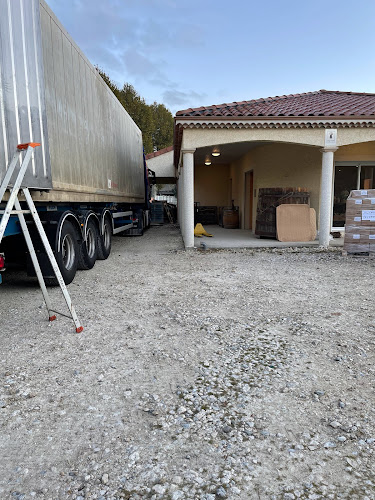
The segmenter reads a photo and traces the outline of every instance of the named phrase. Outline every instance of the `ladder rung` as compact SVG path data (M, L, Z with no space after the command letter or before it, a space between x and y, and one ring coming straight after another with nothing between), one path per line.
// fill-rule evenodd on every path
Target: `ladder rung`
M24 214L29 214L32 212L29 210L13 210L7 213L11 214L9 215ZM3 214L7 212L4 210L0 210L0 214Z

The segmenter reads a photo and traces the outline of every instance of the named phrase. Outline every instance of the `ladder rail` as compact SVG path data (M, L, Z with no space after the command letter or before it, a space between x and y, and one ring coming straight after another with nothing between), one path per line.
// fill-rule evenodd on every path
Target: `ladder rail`
M34 247L31 238L26 222L23 212L18 214L21 227L29 252L38 280L48 311L49 315L49 320L52 321L57 318L52 314L52 306L46 286L44 280ZM15 204L16 210L21 210L20 203L17 197Z
M19 158L20 151L16 151L6 172L1 184L0 189L0 204L4 196L6 189L7 189Z
M0 223L0 244L5 233L5 229L7 225L19 191L22 182L27 169L28 164L31 158L33 151L33 147L29 146L26 152L25 158L22 163L13 187L10 194L5 210ZM7 174L9 173L11 177L12 173L11 171L11 167L9 167ZM1 186L1 190L3 190L3 186L5 183L5 178ZM13 166L13 171L15 170L16 162ZM4 177L7 178L7 175Z
M73 305L64 280L51 247L43 226L38 213L35 206L28 188L22 188L23 192L35 223L50 262L64 297L66 303L76 327L76 332L81 332L83 329L78 319L75 309Z

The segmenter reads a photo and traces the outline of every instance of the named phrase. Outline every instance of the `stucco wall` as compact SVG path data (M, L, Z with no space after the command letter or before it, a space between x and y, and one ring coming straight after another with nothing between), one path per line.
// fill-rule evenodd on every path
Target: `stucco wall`
M340 146L359 143L364 143L370 141L375 141L375 128L362 128L346 128L338 129L337 138L337 145Z
M311 194L310 201L311 207L315 208L318 215L319 209L320 175L321 171L321 153L318 148L309 147L297 145L276 143L262 146L254 149L231 165L231 173L235 205L240 206L241 227L244 228L243 214L244 210L244 180L246 171L253 170L254 176L254 189L256 193L253 209L253 228L255 228L256 209L258 200L258 188L277 187L303 187L308 188Z
M262 141L283 142L317 146L323 147L325 142L325 129L323 128L261 128L236 129L226 128L217 128L213 129L205 128L188 128L183 130L182 149L193 149L206 146L213 146L221 144L249 141ZM337 137L337 145L340 146L362 142L375 141L375 128L359 128L338 128Z
M230 204L229 181L229 177L230 169L229 165L215 165L217 166L196 165L194 171L195 180L194 195L194 200L205 206L226 206Z
M375 161L375 141L367 142L339 147L335 154L335 161Z
M173 150L168 152L149 159L147 161L147 167L155 172L156 177L175 177L174 158L174 154Z
M323 146L325 138L325 129L260 129L185 129L183 132L182 149L194 149L200 147L241 142L251 141L290 142L318 146Z

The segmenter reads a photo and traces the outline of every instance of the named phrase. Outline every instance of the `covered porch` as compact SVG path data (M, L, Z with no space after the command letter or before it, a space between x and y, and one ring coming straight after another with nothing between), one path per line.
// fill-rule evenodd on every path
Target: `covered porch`
M317 237L315 241L303 242L301 246L316 245L326 248L331 244L340 245L339 241L332 240L330 233L335 230L333 213L334 205L338 206L335 189L335 165L355 164L361 172L361 164L366 165L362 170L369 178L364 179L358 174L359 187L354 185L349 189L363 189L362 183L370 188L374 180L375 152L375 135L373 118L344 116L337 107L337 116L325 112L311 114L307 108L297 115L287 116L249 114L258 101L249 101L242 103L178 112L176 117L175 160L178 182L178 214L185 247L190 248L201 243L194 239L194 215L197 206L222 208L232 206L238 209L238 231L215 228L218 238L226 248L233 239L233 246L276 247L286 245L274 240L257 239L254 233L261 234L257 230L257 211L259 196L264 189L284 188L303 189L308 193L308 203L315 211ZM289 97L294 107L311 105L314 99L318 108L321 97L329 97L333 107L344 104L341 94L347 99L348 94L324 91L315 93L269 98L264 101L282 101L277 105L288 108ZM286 246L298 246L298 242L290 241ZM207 226L208 232L214 232Z

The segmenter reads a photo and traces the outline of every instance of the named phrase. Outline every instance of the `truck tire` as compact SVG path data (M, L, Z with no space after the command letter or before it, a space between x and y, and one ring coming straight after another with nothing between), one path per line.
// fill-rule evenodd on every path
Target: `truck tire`
M99 236L97 227L92 217L87 221L86 234L86 241L81 241L83 242L79 245L78 256L78 269L88 270L93 268L97 259L99 242Z
M59 252L56 248L55 257L61 273L66 285L70 284L74 278L77 270L79 249L78 251L78 236L77 231L73 224L69 220L65 220L61 229L60 246ZM57 278L53 277L54 278L45 278L46 284L50 286L56 286L59 284Z
M98 246L97 259L104 260L108 258L111 252L112 234L112 223L111 218L107 215L104 220L103 234L99 236L98 241Z

